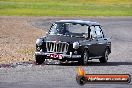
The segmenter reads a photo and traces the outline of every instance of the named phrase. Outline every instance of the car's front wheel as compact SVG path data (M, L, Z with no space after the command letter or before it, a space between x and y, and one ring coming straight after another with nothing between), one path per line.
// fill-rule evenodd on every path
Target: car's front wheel
M44 57L40 55L36 55L35 54L36 64L40 65L41 64L45 61Z
M87 65L89 57L88 51L86 49L82 55L82 57L80 61L78 62L82 65Z
M108 59L109 52L108 49L106 49L102 58L99 59L100 63L107 63Z

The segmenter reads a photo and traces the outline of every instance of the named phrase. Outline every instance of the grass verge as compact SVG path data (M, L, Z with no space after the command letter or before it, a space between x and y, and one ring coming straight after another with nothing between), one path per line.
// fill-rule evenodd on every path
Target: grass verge
M132 4L131 0L0 0L0 15L15 16L132 16Z

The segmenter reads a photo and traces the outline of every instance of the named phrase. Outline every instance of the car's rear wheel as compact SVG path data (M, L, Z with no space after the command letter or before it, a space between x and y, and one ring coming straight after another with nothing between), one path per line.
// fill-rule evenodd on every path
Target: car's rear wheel
M81 65L87 65L89 57L88 51L86 49L82 55L82 57L79 62Z
M44 57L40 55L36 55L35 54L36 64L40 65L41 64L45 61Z
M106 49L102 58L99 59L100 63L107 63L108 59L109 52L108 49Z

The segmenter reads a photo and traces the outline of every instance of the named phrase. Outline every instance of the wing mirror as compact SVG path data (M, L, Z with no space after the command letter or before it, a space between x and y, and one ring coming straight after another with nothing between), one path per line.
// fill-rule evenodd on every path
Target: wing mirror
M96 39L98 41L99 38L102 38L102 36L98 35L97 36L93 36L92 39L92 40Z
M97 39L97 36L92 36L92 39Z

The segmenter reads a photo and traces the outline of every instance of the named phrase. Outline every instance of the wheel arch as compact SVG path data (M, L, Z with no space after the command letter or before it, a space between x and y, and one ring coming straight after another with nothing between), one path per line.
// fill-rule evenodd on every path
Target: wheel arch
M86 49L89 54L89 47L88 46L84 46L83 53Z
M109 55L111 53L111 49L110 46L106 46L105 50L108 49Z

